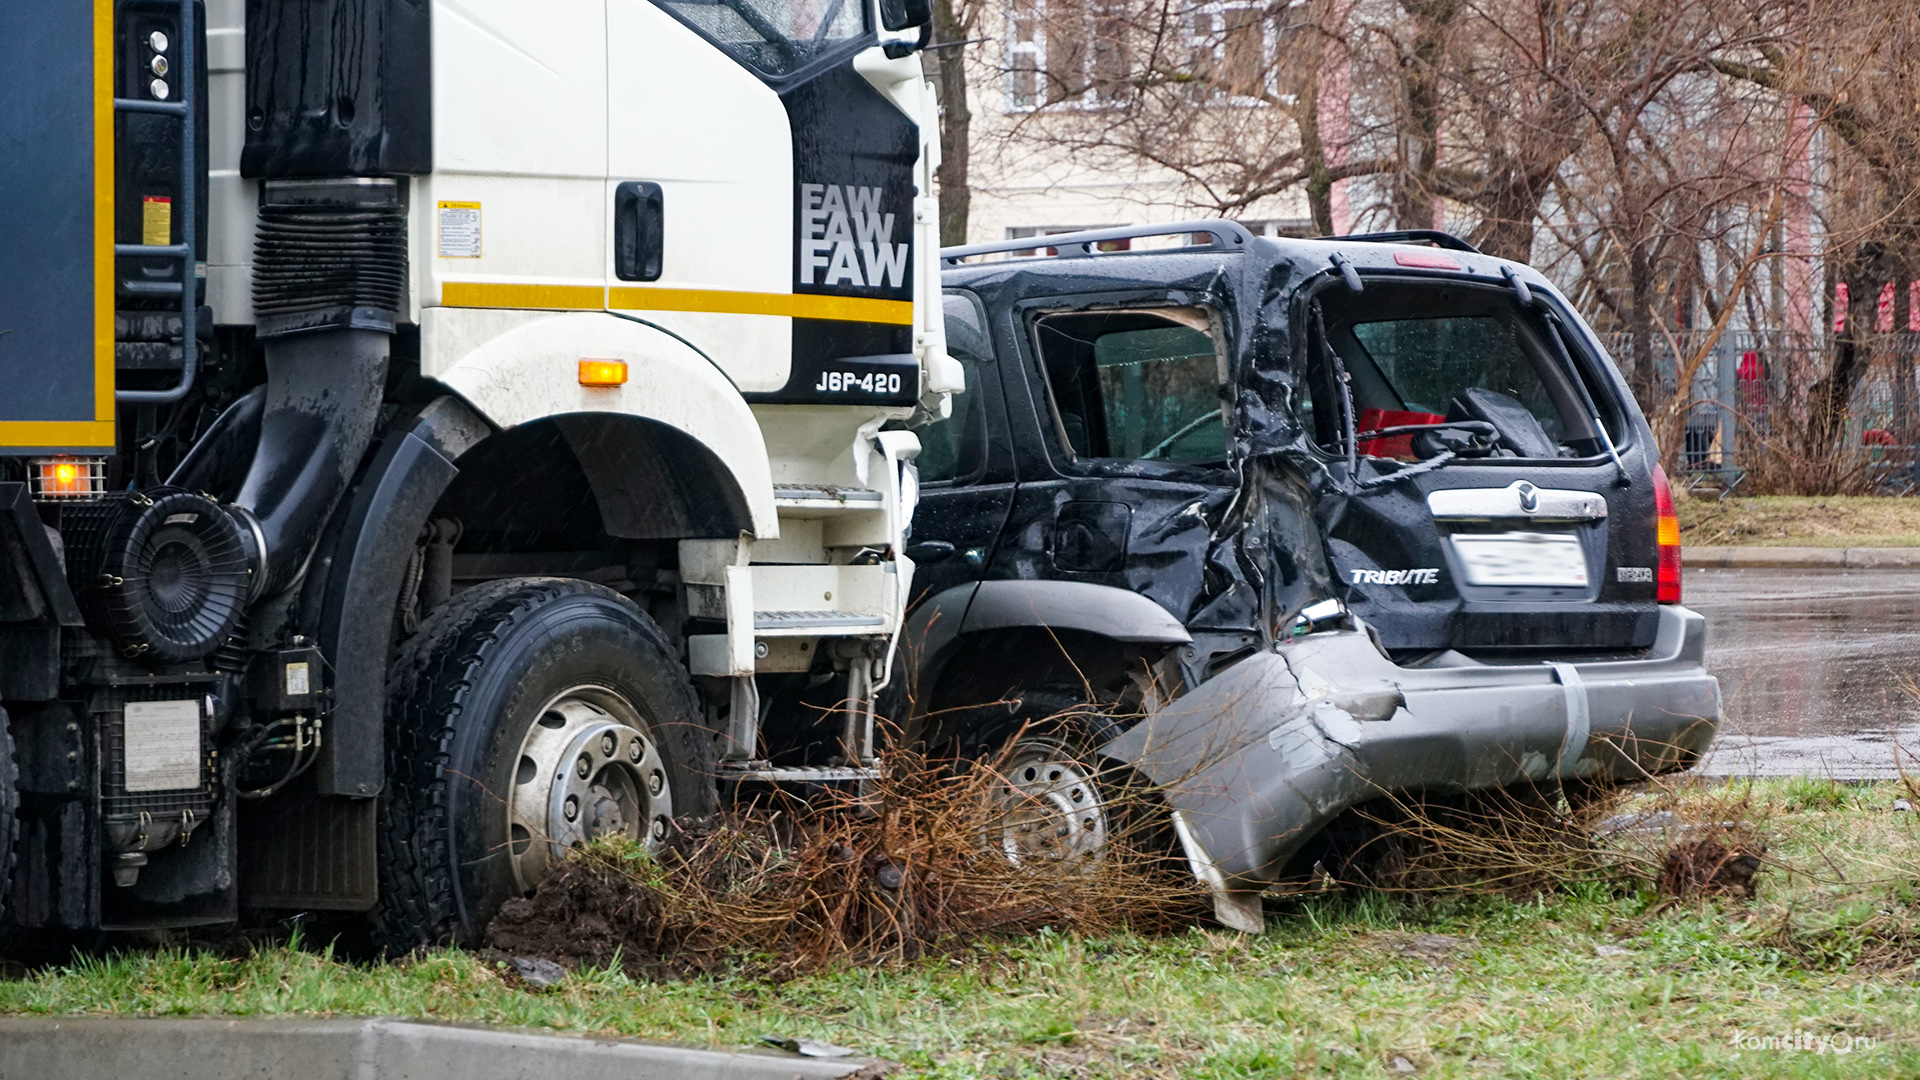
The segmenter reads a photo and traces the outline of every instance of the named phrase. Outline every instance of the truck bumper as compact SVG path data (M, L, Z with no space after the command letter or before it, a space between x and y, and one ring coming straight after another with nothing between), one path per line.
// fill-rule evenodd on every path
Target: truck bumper
M1705 618L1689 609L1663 606L1655 645L1643 656L1582 662L1482 662L1451 652L1417 667L1400 667L1382 655L1363 629L1314 634L1243 661L1155 714L1103 748L1105 756L1130 764L1164 789L1195 872L1215 889L1217 902L1237 903L1243 915L1296 851L1344 809L1386 794L1413 790L1455 792L1576 778L1630 781L1690 767L1710 743L1722 714L1718 682L1704 670Z

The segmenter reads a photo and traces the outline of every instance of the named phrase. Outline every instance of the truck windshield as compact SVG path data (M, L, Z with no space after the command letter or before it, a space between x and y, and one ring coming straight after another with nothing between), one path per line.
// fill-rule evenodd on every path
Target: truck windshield
M655 0L663 8L764 76L779 77L795 73L838 47L867 33L864 0Z

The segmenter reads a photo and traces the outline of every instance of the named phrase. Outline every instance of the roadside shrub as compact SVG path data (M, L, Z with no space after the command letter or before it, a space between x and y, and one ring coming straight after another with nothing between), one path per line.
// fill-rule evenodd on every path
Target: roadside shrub
M1154 793L1109 777L1109 814L1118 821L1103 855L1064 866L1013 862L988 841L1008 810L987 797L999 776L991 765L961 771L913 754L895 753L886 776L863 793L828 791L812 806L784 798L687 826L651 855L632 842L599 842L575 853L528 898L509 901L489 928L492 946L503 953L529 953L597 967L618 960L632 975L688 974L724 968L784 977L838 964L886 962L963 949L986 938L1027 933L1046 927L1078 932L1157 931L1193 923L1205 896L1182 862L1170 859L1149 822Z
M1768 849L1760 828L1765 816L1746 787L1707 788L1682 777L1651 778L1629 786L1580 782L1532 784L1461 794L1391 794L1353 809L1330 830L1326 853L1315 874L1325 882L1408 895L1500 895L1516 899L1573 890L1592 882L1623 892L1651 892L1674 901L1711 896L1751 898Z

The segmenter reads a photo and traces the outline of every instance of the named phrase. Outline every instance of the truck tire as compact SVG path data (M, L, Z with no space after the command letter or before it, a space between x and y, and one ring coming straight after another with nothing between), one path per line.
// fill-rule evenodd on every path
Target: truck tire
M380 899L373 915L375 941L389 956L440 943L477 943L502 903L532 890L550 859L599 835L620 834L651 844L664 839L671 818L710 814L715 806L711 731L703 724L689 676L657 625L630 600L602 586L572 579L519 578L476 585L443 604L403 646L389 679L386 777L378 842Z
M19 832L19 809L18 772L7 711L0 707L0 926L6 926L12 913L10 904Z

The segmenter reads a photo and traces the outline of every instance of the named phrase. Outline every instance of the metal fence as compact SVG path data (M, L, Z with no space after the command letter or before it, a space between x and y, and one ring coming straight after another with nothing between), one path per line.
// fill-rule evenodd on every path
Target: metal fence
M1831 372L1838 345L1828 337L1778 332L1727 332L1710 348L1685 391L1687 403L1678 479L1693 485L1711 484L1733 489L1748 483L1763 454L1802 454L1815 386ZM1838 435L1828 450L1840 471L1855 475L1864 487L1890 495L1920 492L1920 390L1916 390L1916 363L1920 361L1920 333L1874 334L1861 343L1863 367L1846 407ZM1623 372L1630 374L1651 368L1654 392L1640 403L1651 418L1675 397L1684 364L1710 336L1706 332L1690 331L1672 335L1658 334L1642 348L1631 334L1604 335L1604 342Z

